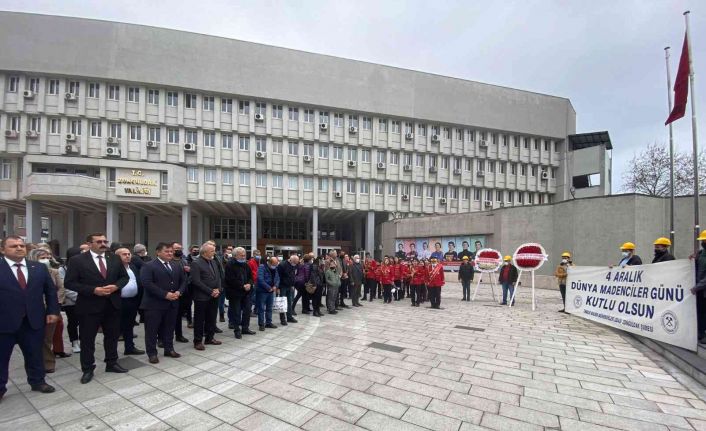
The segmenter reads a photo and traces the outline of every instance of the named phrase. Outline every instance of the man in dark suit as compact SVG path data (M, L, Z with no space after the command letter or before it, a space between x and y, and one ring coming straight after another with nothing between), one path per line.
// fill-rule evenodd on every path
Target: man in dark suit
M140 271L140 279L144 290L142 302L140 308L144 310L145 320L145 344L150 363L155 364L159 362L157 355L157 339L158 335L164 346L164 356L175 358L182 356L174 351L174 330L176 319L176 315L179 309L179 299L186 290L187 277L181 265L174 265L172 261L174 251L171 244L159 243L156 248L157 258L143 265Z
M120 330L121 289L129 282L129 276L119 257L107 252L109 243L104 234L96 233L87 235L88 252L72 257L65 276L65 288L78 293L75 312L79 317L79 333L81 348L80 358L83 373L81 384L89 383L93 378L95 366L95 339L99 328L102 328L106 367L106 372L124 373L128 371L117 363L118 357L117 347Z
M190 274L191 278L191 291L194 303L194 347L197 351L206 349L202 341L205 333L205 344L218 345L223 344L219 341L214 339L218 309L218 303L222 290L222 284L221 273L215 261L215 246L209 243L205 243L200 248L200 256L192 261Z
M26 249L24 241L19 236L9 236L0 242L0 247L4 256L0 260L0 401L6 392L9 362L15 344L19 345L23 353L28 382L32 390L44 393L54 392L55 388L45 382L45 374L42 351L46 324L58 323L60 312L56 289L45 265L35 262L25 261Z
M132 254L128 248L119 248L115 252L125 267L129 277L129 282L121 289L121 299L120 331L124 342L124 355L140 355L146 352L135 347L134 340L134 325L141 300L142 294L141 284L139 280L139 268L132 263Z
M251 314L250 293L254 288L254 282L251 269L246 260L246 250L241 247L237 247L234 252L234 257L229 260L225 268L225 278L224 282L225 292L228 298L229 304L229 311L233 310L233 326L235 338L242 339L242 334L255 335L249 328Z

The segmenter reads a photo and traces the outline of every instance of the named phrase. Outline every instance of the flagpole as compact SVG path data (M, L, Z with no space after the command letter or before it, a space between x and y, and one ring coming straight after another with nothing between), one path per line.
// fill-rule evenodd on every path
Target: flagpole
M670 240L672 244L673 253L676 249L674 220L675 216L675 187L674 182L675 178L674 171L674 147L672 122L669 122L669 138L670 160ZM670 114L672 110L672 94L670 68L670 47L665 47L665 57L667 77L668 107Z
M698 158L699 154L698 149L697 126L696 106L695 105L696 94L694 86L695 76L693 65L693 59L692 55L689 22L689 17L690 11L684 11L686 30L687 43L689 58L689 76L691 95L692 132L693 150L694 189L694 234L693 238L694 244L694 254L698 253L699 249L699 244L696 239L699 235L700 230L699 215L699 179Z

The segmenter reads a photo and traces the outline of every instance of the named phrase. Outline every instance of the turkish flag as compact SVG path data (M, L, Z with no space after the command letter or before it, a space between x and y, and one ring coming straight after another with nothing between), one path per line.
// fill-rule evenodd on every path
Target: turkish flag
M665 124L666 125L684 116L686 108L688 96L688 82L690 70L689 65L689 57L687 36L685 35L684 41L677 74L674 86L675 99L673 108Z

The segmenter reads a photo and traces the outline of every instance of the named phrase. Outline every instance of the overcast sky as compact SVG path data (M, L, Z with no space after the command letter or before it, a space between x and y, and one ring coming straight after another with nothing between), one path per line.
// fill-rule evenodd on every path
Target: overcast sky
M570 98L577 113L577 132L609 130L614 147L614 193L620 190L622 173L634 154L650 142L668 142L668 130L663 124L667 116L666 74L663 47L672 46L672 80L675 75L685 30L683 12L690 8L692 45L696 81L701 149L706 144L706 0L651 1L498 1L425 1L361 0L329 1L293 0L289 1L163 0L78 1L74 0L0 0L0 9L103 19L192 31L390 65ZM674 124L675 139L679 149L691 151L691 121L689 109L686 116Z

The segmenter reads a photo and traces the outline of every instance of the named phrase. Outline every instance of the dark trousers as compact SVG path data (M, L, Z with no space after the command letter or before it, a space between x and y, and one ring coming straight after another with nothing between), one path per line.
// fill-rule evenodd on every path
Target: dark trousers
M462 279L461 281L463 293L463 299L466 300L466 299L470 300L471 295L470 294L470 287L472 280L473 279Z
M410 290L411 303L416 306L419 302L419 298L420 298L423 285L411 285Z
M140 297L137 295L130 298L122 298L120 314L120 332L124 340L124 351L127 352L135 349L135 346L133 338L133 331L135 319L137 315L140 302Z
M438 308L440 307L441 293L441 288L439 287L429 287L428 290L428 294L429 298L432 308Z
M232 322L234 325L234 332L238 333L239 332L248 330L251 316L250 292L243 296L232 296L228 298L229 302L229 314L231 309L233 312L233 318Z
M699 338L703 337L706 330L706 297L704 297L704 292L697 292L696 298L697 314L697 337Z
M105 301L103 309L99 313L83 314L79 314L79 332L81 348L80 357L82 371L86 372L95 369L95 341L98 331L98 327L102 328L104 349L105 353L105 362L109 365L115 364L118 359L117 345L120 332L120 311L114 308L109 301Z
M293 318L292 312L293 308L294 290L294 286L289 286L284 287L280 286L280 293L278 296L287 298L287 313L279 313L281 322L284 322Z
M560 284L559 286L560 292L562 299L562 305L565 307L566 286L565 284Z
M368 295L370 295L369 300L371 301L374 299L376 286L377 286L377 281L374 279L366 278L364 282L364 298L367 298Z
M361 285L360 283L355 283L351 282L350 287L352 302L353 305L360 305Z
M339 288L339 305L345 305L344 300L344 299L348 298L349 294L349 291L350 281L347 277L346 279L341 279L341 284Z
M275 293L258 290L256 293L256 297L258 318L258 325L261 326L272 323L272 313Z
M75 305L65 306L63 308L67 316L67 322L66 326L69 337L71 342L79 340L79 336L78 327L79 323L78 316L75 311Z
M200 343L204 337L205 333L205 340L209 341L213 340L216 327L216 321L218 313L218 298L212 298L205 301L194 301L194 312L193 316L194 328L194 344Z
M389 284L385 284L384 286L383 284L383 292L384 303L387 303L392 301L392 295L391 291L393 285Z
M394 283L396 290L394 297L398 301L404 298L404 291L402 288L402 284L401 280L395 280Z
M315 312L319 312L320 309L322 305L323 287L318 285L315 291L311 296L311 301L312 307Z
M178 307L171 307L165 310L144 309L145 323L145 343L146 351L149 356L157 356L157 341L158 337L163 342L165 352L169 352L174 351L174 324L178 311Z
M184 315L186 315L188 324L192 322L191 306L192 306L192 296L188 293L181 296L178 301L179 303L177 315L175 317L174 332L177 337L183 337L182 322Z
M4 393L9 376L9 363L15 344L19 345L24 357L24 364L27 376L27 380L30 385L38 385L45 382L45 371L42 350L45 334L45 326L38 329L32 329L26 316L19 329L13 333L0 333L0 393Z
M428 290L427 286L424 284L420 286L419 293L417 302L420 303L424 303L428 298Z

